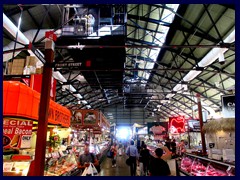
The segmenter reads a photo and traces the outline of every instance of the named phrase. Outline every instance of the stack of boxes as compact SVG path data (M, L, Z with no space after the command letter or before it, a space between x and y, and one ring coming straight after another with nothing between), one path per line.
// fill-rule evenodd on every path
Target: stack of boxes
M23 70L25 65L25 59L14 59L12 63L13 64L9 63L11 64L8 64L9 69L8 67L8 74L15 75L21 75L23 74ZM11 70L10 68L11 66Z
M23 75L38 74L42 74L43 70L43 67L38 67L37 65L38 59L34 56L27 56L26 59L14 59L13 62L8 62L8 75Z

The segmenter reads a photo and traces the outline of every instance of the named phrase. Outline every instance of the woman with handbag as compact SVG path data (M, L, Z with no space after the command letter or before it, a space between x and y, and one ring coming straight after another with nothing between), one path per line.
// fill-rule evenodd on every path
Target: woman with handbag
M118 149L117 151L117 145L118 144L114 143L113 144L110 149L110 150L113 154L112 159L112 167L116 167L116 163L117 153Z
M137 160L139 156L138 152L138 148L137 150L136 146L134 146L134 142L135 141L131 140L130 144L127 148L126 150L126 154L129 156L129 160L127 161L129 161L130 171L131 176L136 176L136 172Z

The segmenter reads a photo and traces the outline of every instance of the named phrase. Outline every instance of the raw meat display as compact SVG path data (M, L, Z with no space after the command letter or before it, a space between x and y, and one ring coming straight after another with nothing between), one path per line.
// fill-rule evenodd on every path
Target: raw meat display
M198 160L195 159L193 163L192 164L191 171L192 169L191 174L194 176L205 176L206 168L206 167L208 164L209 163Z
M225 172L224 171L215 169L213 166L209 165L206 172L206 176L227 176L229 175Z
M235 166L230 164L225 163L216 161L206 158L198 156L193 155L186 153L184 157L183 156L181 162L180 167L180 171L186 174L186 175L195 176L235 176Z
M189 173L191 172L191 168L193 161L192 159L187 157L183 157L181 163L181 169Z

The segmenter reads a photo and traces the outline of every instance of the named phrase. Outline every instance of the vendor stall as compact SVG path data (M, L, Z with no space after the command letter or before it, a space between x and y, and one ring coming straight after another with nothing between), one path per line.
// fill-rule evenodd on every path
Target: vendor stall
M36 130L38 127L39 106L40 98L40 94L26 85L17 81L4 81L3 84L3 151L4 159L3 166L9 168L4 168L3 172L5 176L23 175L23 176L31 174L31 172L34 168L36 137L37 135ZM56 126L67 129L70 125L70 119L71 115L70 111L66 108L50 100L48 118L48 131L49 135L45 141L50 141L50 138L54 134L52 130ZM60 146L61 138L55 139L54 137L53 142L59 142ZM48 153L49 148L46 147L46 153ZM18 168L14 167L17 163ZM23 167L19 167L22 163ZM25 155L27 155L27 159ZM50 142L49 143L50 148Z
M100 163L101 163L106 154L106 152L110 145L109 138L110 129L110 125L106 118L101 111L97 110L80 109L73 112L72 113L73 117L72 118L71 125L72 131L73 129L71 144L77 157L81 154L83 153L84 142L88 141L90 144L90 152L95 153Z

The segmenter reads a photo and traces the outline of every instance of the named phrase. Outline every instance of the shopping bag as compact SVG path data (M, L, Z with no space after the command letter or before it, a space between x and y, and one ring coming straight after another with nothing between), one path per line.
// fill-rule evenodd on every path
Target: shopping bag
M92 172L93 176L98 176L98 171L92 162L91 164L90 162L91 169L92 167Z
M86 167L82 173L81 176L86 176L87 174L88 167Z
M140 176L144 176L145 174L144 175L143 163L141 161L139 164L140 174Z
M84 169L84 170L81 176L98 176L98 172L94 165L91 163L90 164L90 165Z
M109 158L113 158L113 153L110 149L107 153L107 157Z
M122 154L122 148L119 148L118 152L121 157Z
M128 158L126 159L126 163L129 167L131 165L131 161L130 158Z
M137 166L136 171L136 176L141 176L141 173L140 166Z

